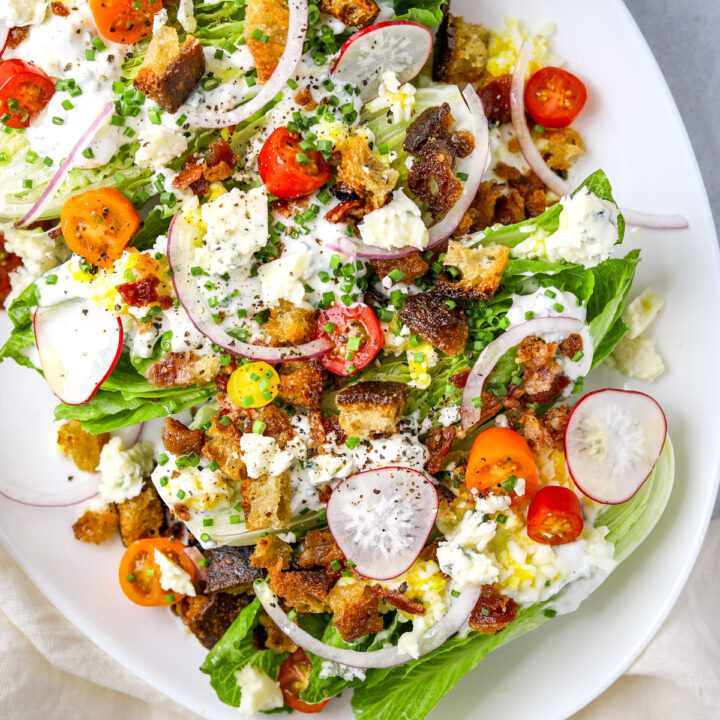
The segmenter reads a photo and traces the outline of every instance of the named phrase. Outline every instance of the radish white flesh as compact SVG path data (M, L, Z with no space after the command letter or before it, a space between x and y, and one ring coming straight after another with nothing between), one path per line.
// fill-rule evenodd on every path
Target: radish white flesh
M607 504L618 504L629 500L640 488L653 470L663 448L667 431L666 418L660 405L651 397L641 392L605 389L588 394L575 405L568 420L564 438L565 453L569 471L577 487L591 499Z
M426 26L410 21L386 21L368 27L352 35L343 45L331 70L331 76L341 83L349 83L359 88L361 101L366 102L378 96L378 91L383 73L390 71L395 73L401 83L408 82L418 75L427 61L433 47L433 35Z
M413 469L401 467L386 467L356 474L341 482L333 491L327 506L327 519L329 528L336 542L347 558L353 561L359 573L370 578L383 580L397 577L411 566L422 550L435 521L438 508L438 496L433 483L422 473Z
M53 391L64 403L71 405L85 404L92 398L118 362L123 346L123 329L121 320L105 309L88 300L75 299L56 305L37 309L34 316L34 332L41 365L45 378Z

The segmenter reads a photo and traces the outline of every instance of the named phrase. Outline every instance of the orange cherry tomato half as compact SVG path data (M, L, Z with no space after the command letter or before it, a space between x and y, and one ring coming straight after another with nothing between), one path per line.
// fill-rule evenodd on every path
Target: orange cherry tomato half
M39 68L31 63L16 59L11 59L0 63L0 116L4 125L11 128L27 128L32 120L45 108L54 94L55 86L52 80Z
M126 247L139 226L140 219L131 202L115 189L104 188L86 192L71 198L65 202L61 212L61 227L66 243L71 250L93 264L110 270L115 260L121 257Z
M318 358L322 365L332 373L345 376L352 375L369 364L382 348L384 341L383 332L372 308L360 302L349 307L339 305L333 306L321 313L317 321L316 337L328 337L336 346Z
M280 666L278 678L284 701L287 705L295 710L305 713L316 713L329 703L329 699L319 703L311 704L305 702L298 697L307 687L312 669L312 663L302 648L298 648Z
M494 427L480 433L476 438L471 449L466 472L466 484L471 492L484 495L506 493L512 495L514 501L532 498L537 490L538 484L538 477L531 449L525 439L518 433L510 428ZM513 489L514 485L513 479L525 479L525 493L518 498Z
M545 67L536 72L527 83L524 96L527 109L535 122L544 127L551 128L563 128L570 125L581 111L587 100L587 90L583 82L573 74L556 67Z
M331 179L331 168L318 150L303 151L300 145L301 139L298 135L293 134L285 127L280 127L273 132L265 142L258 156L258 170L268 191L279 198L293 199L305 196L318 189Z
M154 15L163 8L162 0L90 0L91 10L98 30L104 39L120 44L135 44L152 33Z
M147 538L133 542L126 550L119 565L119 582L124 594L133 602L144 607L166 607L174 604L183 599L186 595L162 589L160 582L160 571L154 559L154 551L158 550L171 561L189 573L194 583L196 572L194 564L182 551L187 547L178 541L165 538Z
M549 545L556 545L570 543L579 537L583 529L583 522L581 506L577 497L569 488L561 486L547 486L538 491L529 507L527 517L527 535L536 542Z

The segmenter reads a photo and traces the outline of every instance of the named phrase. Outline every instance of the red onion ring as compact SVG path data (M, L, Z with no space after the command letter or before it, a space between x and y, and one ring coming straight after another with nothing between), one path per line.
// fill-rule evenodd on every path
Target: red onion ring
M524 338L530 335L541 335L546 333L559 332L570 334L578 332L582 329L583 323L575 318L556 316L550 316L533 319L510 328L487 346L481 353L468 376L466 384L463 390L461 406L461 427L465 431L480 420L482 409L473 405L473 399L481 397L486 379L502 356L510 349L517 346ZM588 367L582 374L586 374L592 359L592 355L588 354L580 361Z
M247 343L234 338L229 335L215 323L199 292L198 286L190 272L192 254L191 237L188 226L181 218L175 216L170 226L167 247L167 256L174 289L179 301L195 328L215 344L232 354L270 363L277 363L295 360L309 359L325 353L335 345L326 337L300 345L287 347L266 347Z
M140 423L122 428L111 433L112 437L120 437L124 448L130 448L139 442L143 433L145 422Z
M0 20L0 57L2 56L7 46L10 31L8 25L4 22Z
M51 199L61 183L72 168L75 157L88 143L114 109L114 103L108 103L99 115L81 136L39 198L27 214L14 225L18 228L31 223L38 217Z
M205 560L205 558L201 551L196 546L189 546L184 549L183 552L193 564L196 569L196 580L201 581L205 581L207 578L207 573L205 567L200 563Z
M689 222L683 215L671 215L653 214L641 212L626 208L621 208L621 212L627 225L632 226L660 230L685 229L689 227Z
M376 247L361 243L346 237L340 237L328 243L327 247L351 257L370 259L397 259L433 248L449 237L459 224L474 199L487 163L489 148L489 130L487 120L481 100L470 84L461 92L471 115L471 130L475 139L474 151L463 162L463 166L468 168L468 178L464 183L462 195L441 221L429 228L429 240L424 248L408 247L391 250Z
M351 667L367 669L393 667L414 660L411 656L400 652L396 646L388 647L373 651L363 652L330 646L315 638L290 620L280 606L278 598L266 582L254 582L254 591L264 609L283 633L306 651L325 659ZM472 586L464 589L457 597L451 597L448 611L436 624L429 629L421 640L420 656L426 655L439 647L462 627L468 618L480 596L480 588Z
M45 508L62 508L74 506L90 500L98 495L97 491L91 495L74 500L65 502L53 502L48 500L47 502L33 502L21 499L0 490L0 496L8 500L28 507Z
M236 109L223 112L219 111L211 99L211 94L207 95L203 104L205 109L185 108L184 112L187 117L187 121L192 127L209 128L222 128L237 124L248 118L267 104L284 88L297 66L302 56L308 22L308 13L307 0L289 0L289 25L286 43L283 53L273 74L258 93L250 100Z

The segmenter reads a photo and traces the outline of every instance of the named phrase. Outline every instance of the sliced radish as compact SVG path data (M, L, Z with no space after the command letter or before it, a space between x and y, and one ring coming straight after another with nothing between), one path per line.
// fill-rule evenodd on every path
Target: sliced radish
M632 498L652 472L663 448L667 431L666 419L663 410L654 399L642 392L611 389L605 389L589 393L577 403L570 414L565 433L564 445L568 469L577 487L591 499L607 504L619 504Z
M390 71L395 73L401 83L408 82L418 75L429 58L433 45L433 35L426 26L412 21L384 21L368 27L352 35L342 46L330 72L332 77L342 83L348 83L360 89L360 98L364 103L378 96L378 91L383 73Z
M114 369L122 352L124 334L121 320L105 309L88 300L74 299L57 305L36 309L34 317L34 332L41 365L45 378L53 391L64 403L71 405L79 405L87 403Z
M0 21L0 58L6 49L9 37L9 27L4 21Z
M384 580L396 577L404 572L411 566L422 550L435 521L438 508L438 495L432 482L420 471L403 467L385 467L380 469L361 472L346 479L333 490L327 506L327 519L329 528L338 545L348 559L353 561L359 573L370 578Z

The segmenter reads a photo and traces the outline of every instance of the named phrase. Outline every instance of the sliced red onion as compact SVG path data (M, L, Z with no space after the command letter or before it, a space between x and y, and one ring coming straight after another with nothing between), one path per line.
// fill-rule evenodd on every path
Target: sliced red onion
M429 240L424 248L410 247L389 250L372 246L358 242L346 237L340 237L326 246L345 255L368 259L393 259L400 258L430 249L447 239L457 227L474 199L487 163L489 148L489 130L487 120L482 103L472 86L468 84L462 93L470 113L471 123L471 131L475 140L474 150L462 163L467 170L468 179L464 182L462 195L441 221L429 228Z
M142 436L145 422L140 423L122 428L111 433L112 437L119 437L121 440L124 448L129 448L137 444L140 440Z
M535 174L550 190L560 197L568 195L572 192L573 188L552 171L546 163L535 144L526 120L525 111L524 93L526 77L533 48L532 43L526 40L521 47L513 74L510 97L512 122L524 159Z
M193 256L192 237L189 225L178 216L174 216L168 235L167 256L176 296L196 329L215 344L231 353L255 360L276 363L313 358L330 350L334 345L327 337L319 338L311 342L300 345L287 347L266 347L247 343L234 338L214 321L209 308L205 302L195 279L191 273L191 268L194 264Z
M533 319L510 328L487 346L481 353L468 376L463 392L461 407L461 429L466 430L480 420L482 408L474 406L473 399L481 397L486 379L502 356L510 349L517 346L524 338L534 334L540 336L556 332L567 335L580 332L584 324L576 318L557 316L550 316ZM592 359L592 355L588 354L581 359L582 366L577 369L581 375L587 374Z
M39 198L27 214L14 225L20 227L29 224L38 218L53 196L68 173L72 168L76 155L85 148L115 108L113 103L108 103L102 111L81 136Z
M408 570L422 551L436 519L438 508L438 496L434 485L423 473L415 469L403 467L385 467L362 472L347 478L335 487L327 504L327 522L335 541L348 559L354 562L357 572L366 577L382 580L394 578Z
M201 582L207 580L207 574L205 566L205 558L201 551L196 546L189 546L184 549L183 552L193 564L196 569L196 580Z
M621 208L621 212L627 225L659 230L684 229L689 228L689 222L683 215L666 215L641 212L626 208Z
M212 99L212 92L206 96L201 108L188 108L184 110L189 124L194 127L209 128L221 128L238 124L262 108L287 86L287 82L295 71L302 56L308 22L307 0L289 0L289 24L286 43L283 53L273 74L252 99L234 110L222 111L218 109L218 103Z
M8 25L4 22L0 20L0 58L6 49L9 37L9 29Z
M400 652L396 646L386 647L379 650L364 652L330 646L315 638L290 620L280 606L278 598L266 582L259 581L254 583L254 591L264 609L284 634L309 653L330 661L357 668L387 668L396 666L413 660L411 656ZM439 647L462 627L480 597L480 587L466 587L457 597L450 596L450 605L446 614L426 632L420 641L420 656L426 655Z
M45 496L38 494L33 494L26 496L23 491L11 490L10 492L0 491L0 496L8 500L28 507L45 508L61 508L74 506L90 500L99 495L97 490L91 494L86 489L82 497L75 498L75 493L68 495L64 495L55 499L51 496L47 496L47 499L43 499ZM99 482L96 478L95 485Z

